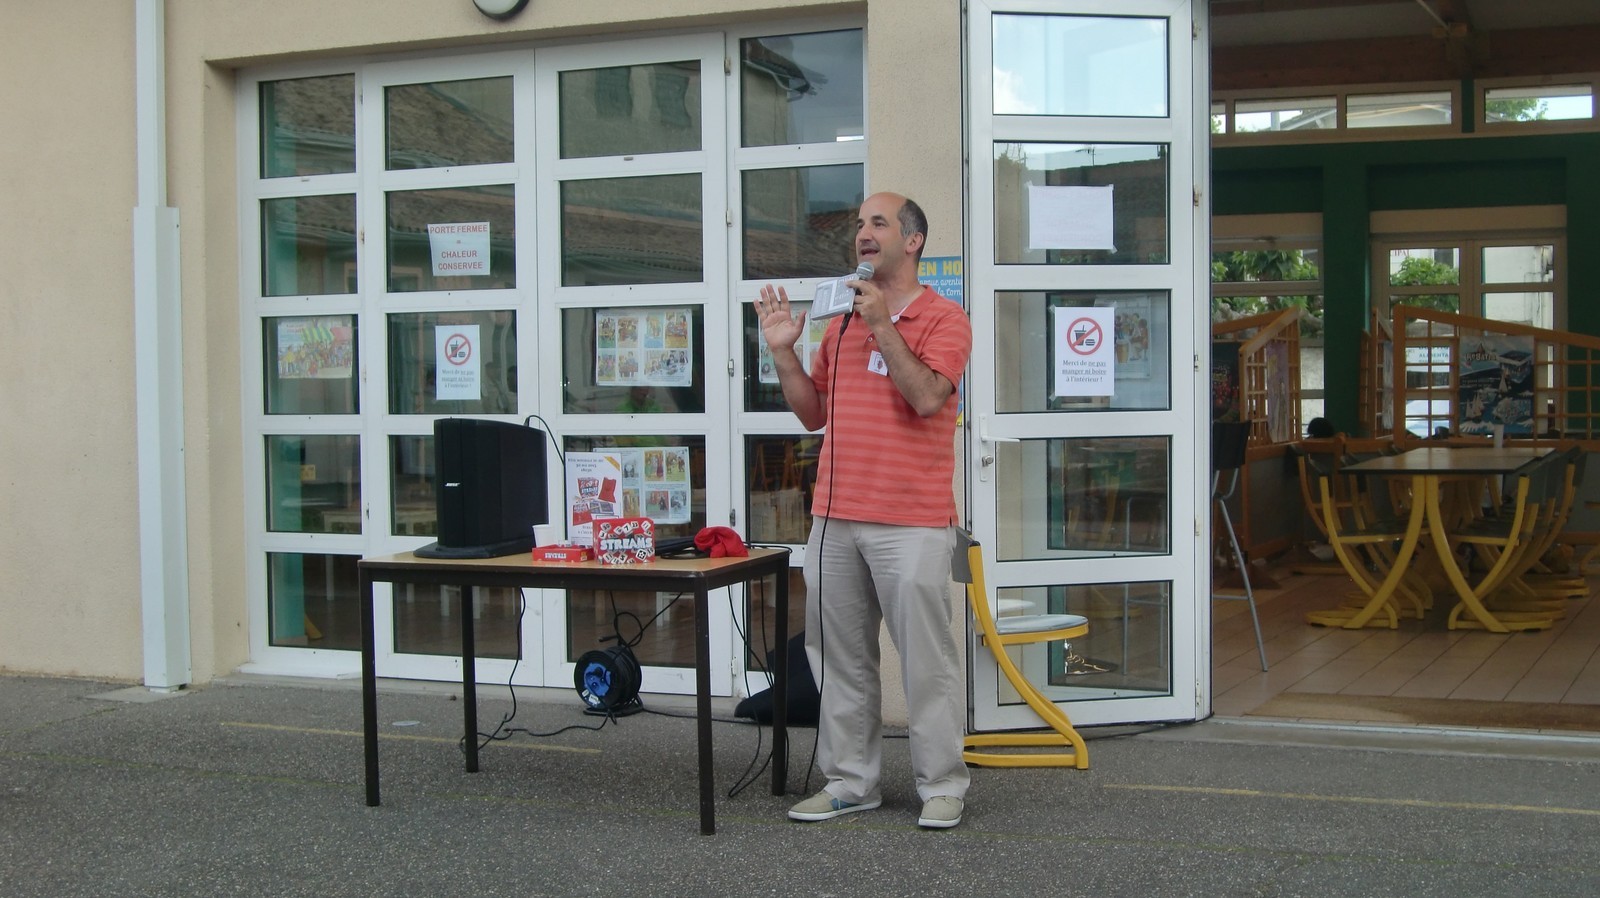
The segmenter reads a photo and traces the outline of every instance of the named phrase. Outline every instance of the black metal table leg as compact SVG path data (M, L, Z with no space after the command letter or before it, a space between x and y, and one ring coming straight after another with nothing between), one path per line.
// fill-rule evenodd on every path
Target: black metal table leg
M474 587L462 586L461 627L461 648L462 656L465 771L470 773L479 771L478 732L475 661L475 623L473 613Z

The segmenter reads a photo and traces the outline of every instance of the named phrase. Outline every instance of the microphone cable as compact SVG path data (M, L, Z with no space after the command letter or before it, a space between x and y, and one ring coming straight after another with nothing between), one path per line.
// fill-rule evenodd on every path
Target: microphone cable
M841 321L841 328L836 339L835 352L830 378L824 439L829 451L828 514L823 515L819 532L817 558L817 616L819 657L821 661L817 674L819 713L818 725L814 731L811 763L807 765L807 773L802 793L808 796L811 774L814 769L820 738L820 730L823 723L822 698L826 682L826 639L823 613L824 587L823 555L826 542L826 532L831 515L831 507L834 500L834 484L837 455L835 418L837 374L841 363L843 337L853 312L846 312ZM870 263L863 263L861 267L866 267L870 277Z

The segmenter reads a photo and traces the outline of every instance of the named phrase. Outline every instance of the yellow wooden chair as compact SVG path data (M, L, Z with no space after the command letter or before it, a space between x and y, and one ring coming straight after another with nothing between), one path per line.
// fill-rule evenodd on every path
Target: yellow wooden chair
M981 547L970 535L960 530L952 563L952 578L964 585L980 644L988 648L1001 673L1050 731L1044 732L973 733L965 738L963 758L970 765L1001 767L1069 767L1088 769L1087 747L1065 713L1047 697L1020 671L1007 649L1012 646L1073 639L1088 635L1088 618L1069 614L1037 614L994 616L984 579ZM997 751L992 749L1032 749L1021 751Z

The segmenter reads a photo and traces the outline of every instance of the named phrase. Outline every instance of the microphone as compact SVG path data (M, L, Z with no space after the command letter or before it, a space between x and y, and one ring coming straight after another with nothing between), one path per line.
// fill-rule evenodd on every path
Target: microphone
M869 261L864 261L859 264L853 276L855 280L865 281L871 279L875 270L874 265ZM851 308L843 313L841 324L841 334L847 329L853 314L853 300ZM856 289L855 294L859 295L860 291Z
M874 268L870 262L863 262L853 274L825 279L818 282L810 309L809 318L813 321L819 321L842 314L849 314L852 310L857 293L844 285L852 279L865 280L872 278Z

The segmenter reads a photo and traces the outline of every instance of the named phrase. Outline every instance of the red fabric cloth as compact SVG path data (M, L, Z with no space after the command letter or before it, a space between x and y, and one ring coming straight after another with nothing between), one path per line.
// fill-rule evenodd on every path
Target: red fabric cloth
M730 528L721 526L704 527L694 538L695 547L708 553L710 557L741 557L748 556L748 550L737 533Z

